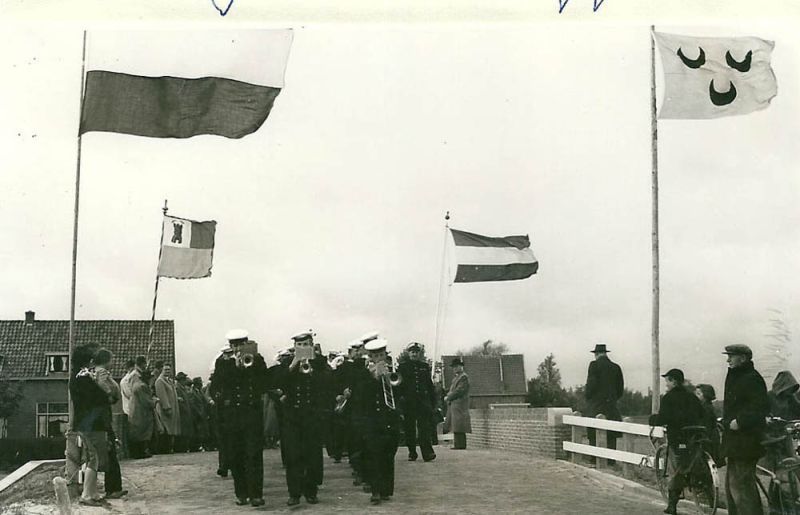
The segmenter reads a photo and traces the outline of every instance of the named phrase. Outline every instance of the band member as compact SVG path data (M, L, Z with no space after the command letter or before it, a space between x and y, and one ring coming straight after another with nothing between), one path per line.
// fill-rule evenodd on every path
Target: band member
M301 494L310 505L318 503L318 485L322 483L323 472L321 431L323 430L324 410L332 407L333 401L329 375L318 359L314 359L313 346L313 332L303 331L293 336L295 352L290 365L274 380L274 384L283 392L281 398L283 423L282 446L285 450L286 479L289 495L287 506L299 505Z
M255 349L255 342L249 341L247 331L240 329L229 331L226 337L230 345L215 362L213 386L218 393L218 413L224 454L233 476L236 500L235 504L240 506L249 503L253 506L264 506L263 491L263 407L262 396L266 389L267 379L267 369L264 359Z
M364 347L365 343L378 338L378 332L369 332L350 344L350 360L343 365L345 369L342 375L343 386L341 390L345 399L349 401L355 381L361 371L365 369L367 364L366 351ZM353 484L360 487L365 479L363 437L361 429L354 419L351 406L345 410L349 438L347 443L349 462L353 471Z
M386 348L387 341L383 339L376 339L364 345L370 361L366 369L359 370L355 379L352 395L354 424L358 427L363 439L363 445L365 450L364 465L371 489L370 503L376 504L390 499L394 492L394 460L398 445L399 429L399 416L396 410L394 388L397 383L388 364Z
M431 437L433 430L433 415L436 403L431 367L425 362L421 360L421 344L412 341L406 348L409 359L399 365L398 371L403 380L400 385L399 392L402 398L402 407L404 419L403 424L405 439L408 450L408 461L414 461L418 458L416 447L418 442L424 462L432 461L436 456L432 448Z

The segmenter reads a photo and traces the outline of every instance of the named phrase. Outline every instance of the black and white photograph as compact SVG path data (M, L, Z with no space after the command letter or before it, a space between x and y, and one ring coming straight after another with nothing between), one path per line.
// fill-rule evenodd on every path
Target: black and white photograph
M354 11L327 17L246 15L252 4L206 2L210 23L166 9L162 19L127 5L127 20L104 19L104 7L46 19L44 8L9 1L0 56L0 236L0 514L352 513L719 514L800 514L800 266L800 14L768 3L762 15L682 15L626 17L615 1L553 1L544 18L467 8L459 15L406 13L360 16Z

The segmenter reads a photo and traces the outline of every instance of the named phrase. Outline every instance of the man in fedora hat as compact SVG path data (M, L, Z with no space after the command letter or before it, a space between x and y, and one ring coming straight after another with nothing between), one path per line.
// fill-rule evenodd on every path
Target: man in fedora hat
M447 430L452 431L454 436L453 445L452 449L461 450L466 449L466 433L471 433L471 420L469 412L469 380L467 375L464 371L464 363L460 357L455 357L450 364L454 374L448 393L445 397L445 401L448 405L448 409L444 426Z
M727 460L726 493L728 513L732 515L763 513L756 482L756 463L764 453L761 443L766 427L766 418L769 412L769 401L765 383L761 375L755 370L752 360L752 351L747 345L735 344L726 346L723 354L727 354L728 371L725 383L723 407L723 421L722 452Z
M586 416L595 417L602 415L605 419L621 421L621 415L617 407L617 401L624 393L624 380L621 368L615 363L611 361L607 355L609 351L605 343L598 343L591 352L595 354L595 360L589 363L585 392L585 396L588 404ZM620 434L616 432L609 431L607 435L608 439L608 448L616 449L616 440ZM591 445L596 445L596 431L592 428L587 428L587 435Z

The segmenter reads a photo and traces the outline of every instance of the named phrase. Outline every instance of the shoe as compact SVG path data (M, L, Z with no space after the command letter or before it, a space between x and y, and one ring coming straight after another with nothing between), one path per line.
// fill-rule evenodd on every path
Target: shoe
M423 456L424 463L425 462L427 462L435 460L436 456L435 454L432 454L428 456Z
M298 505L300 502L300 501L299 497L289 497L289 499L287 501L287 505L290 506Z
M104 504L100 499L86 498L80 497L78 502L83 505L90 506L98 507L99 506L103 506Z
M306 496L306 500L308 504L315 504L319 503L318 497L315 495L311 495L313 496Z
M108 499L117 499L122 497L128 494L128 490L121 490L114 492L110 493L105 496Z
M377 494L376 493L371 495L370 502L372 504L380 504L381 500L381 497Z
M408 461L416 461L418 457L419 456L415 453L409 453L408 457Z
M235 502L236 505L239 506L243 506L248 504L249 503L247 498L237 498Z
M670 504L664 509L663 513L673 515L677 515L677 507Z
M265 502L263 498L254 498L250 500L250 505L254 507L261 506L265 504Z
M217 471L217 475L224 478L228 476L228 472L227 470L219 469Z

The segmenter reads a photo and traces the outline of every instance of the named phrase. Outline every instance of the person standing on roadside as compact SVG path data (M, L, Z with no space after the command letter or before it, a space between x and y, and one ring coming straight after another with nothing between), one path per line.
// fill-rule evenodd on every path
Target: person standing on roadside
M754 515L763 513L761 502L756 482L756 464L765 451L761 444L766 427L766 418L769 413L769 401L766 385L762 377L755 369L752 360L752 351L747 345L735 344L726 346L723 354L727 355L728 371L725 383L723 406L723 420L722 453L727 459L726 490L728 513L732 515Z

